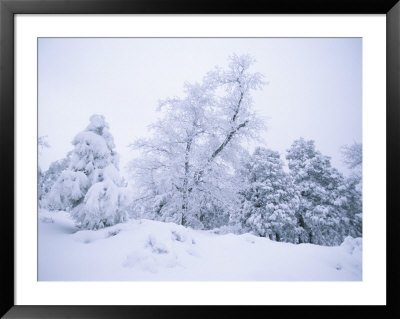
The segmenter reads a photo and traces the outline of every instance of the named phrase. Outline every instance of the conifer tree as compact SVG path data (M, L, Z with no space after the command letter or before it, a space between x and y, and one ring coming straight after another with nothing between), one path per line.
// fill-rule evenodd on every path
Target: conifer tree
M263 237L267 237L273 240L288 242L296 242L298 238L299 227L296 224L296 218L295 214L299 206L299 195L290 175L284 172L283 167L283 163L278 152L259 147L244 166L241 172L244 188L240 191L241 205L235 217L237 222L240 224L244 231L249 231Z
M307 141L301 138L293 143L287 154L288 166L300 193L300 207L297 214L298 225L305 230L299 237L299 242L307 242L320 245L337 245L341 244L344 238L345 228L344 219L343 219L348 199L346 195L345 181L343 175L337 170L331 166L330 158L321 154L315 147L313 140Z
M82 228L91 229L96 229L112 225L127 220L127 213L125 208L124 183L119 174L118 167L119 155L114 151L115 145L107 123L102 115L92 115L88 127L77 135L73 140L74 149L71 153L71 158L69 168L63 171L50 191L48 203L51 208L70 211L72 215Z

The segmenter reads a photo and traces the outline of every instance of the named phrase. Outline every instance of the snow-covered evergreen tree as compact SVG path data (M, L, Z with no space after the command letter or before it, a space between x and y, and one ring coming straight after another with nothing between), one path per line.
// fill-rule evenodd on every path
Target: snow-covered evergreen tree
M185 84L185 96L181 98L172 98L161 102L159 108L163 115L158 122L151 126L154 138L137 140L133 146L140 151L142 156L131 162L131 169L138 195L135 201L137 211L143 211L147 217L170 221L196 228L212 228L220 226L228 221L229 213L236 205L236 193L238 184L233 173L243 151L241 140L246 137L251 138L259 131L260 123L252 110L251 92L262 87L262 74L248 72L253 60L248 56L235 56L230 57L230 63L227 69L216 68L205 76L201 84Z
M346 221L345 216L348 200L346 193L345 179L339 171L331 166L330 158L323 155L315 149L314 140L307 141L301 138L293 143L286 156L291 174L300 193L300 207L297 215L298 225L304 229L299 238L299 242L308 242L320 245L337 245L342 243L346 232Z
M48 204L50 208L70 211L72 215L81 227L89 229L96 229L112 225L127 220L127 214L125 206L126 198L123 179L119 176L118 165L119 159L118 154L114 151L115 145L107 123L102 115L92 115L88 127L74 138L72 143L74 147L71 156L69 168L63 171L50 191L48 198Z
M288 242L297 242L299 229L295 214L299 207L299 195L290 175L284 172L283 167L283 163L278 152L259 147L258 146L249 160L244 166L240 173L242 177L242 183L243 187L240 192L241 203L240 208L233 217L232 221L240 225L243 231L250 232L263 237L268 237L273 240Z
M346 199L345 203L342 205L343 213L342 219L343 221L343 236L350 236L354 238L362 237L362 191L360 187L358 179L351 177L345 179L344 189L344 193L343 195Z

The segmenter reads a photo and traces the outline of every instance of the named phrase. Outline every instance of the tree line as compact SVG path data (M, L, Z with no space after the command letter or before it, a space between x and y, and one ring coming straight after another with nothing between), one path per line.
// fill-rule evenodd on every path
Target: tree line
M151 137L138 139L130 146L141 154L129 163L129 184L120 176L118 155L107 123L102 115L93 115L87 128L73 139L73 150L67 154L66 158L53 163L46 172L39 171L38 206L53 210L68 210L82 228L97 229L126 221L129 217L144 218L176 223L197 229L217 229L239 233L249 232L278 241L324 245L338 245L347 236L360 237L362 233L362 200L361 185L362 147L357 143L343 148L345 162L354 172L347 178L331 165L330 158L321 154L315 147L314 141L301 138L293 142L286 155L287 170L278 152L258 146L251 155L243 145L246 140L256 140L265 126L253 109L252 92L260 89L265 85L262 74L249 72L254 60L250 57L233 55L226 70L218 67L206 74L200 83L185 83L184 97L167 98L159 103L160 119L150 126Z

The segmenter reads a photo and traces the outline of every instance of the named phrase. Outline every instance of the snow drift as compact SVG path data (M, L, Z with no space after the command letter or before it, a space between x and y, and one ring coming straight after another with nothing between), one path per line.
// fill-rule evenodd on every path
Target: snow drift
M174 281L182 280L195 281L362 281L362 239L347 237L343 244L339 246L329 247L310 244L294 244L277 242L249 234L238 235L230 234L219 234L215 231L203 231L190 229L176 224L147 220L134 220L97 230L79 230L67 212L51 212L40 209L38 225L39 239L38 268L38 281Z

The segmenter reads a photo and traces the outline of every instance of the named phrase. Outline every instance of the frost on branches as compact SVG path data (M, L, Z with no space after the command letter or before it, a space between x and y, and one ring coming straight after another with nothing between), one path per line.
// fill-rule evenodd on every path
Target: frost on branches
M162 114L161 119L151 127L153 138L135 141L133 147L141 151L141 157L131 162L131 171L138 193L135 200L135 208L148 218L174 222L192 227L209 229L226 224L229 218L229 212L235 208L237 200L234 195L237 189L234 172L243 149L240 143L244 138L254 138L261 125L252 110L251 92L262 87L262 75L258 73L251 73L249 69L253 61L249 56L239 56L233 55L226 70L218 68L206 74L201 83L185 84L185 96L181 98L171 98L160 102L159 109Z
M341 149L344 164L352 171L349 179L352 179L354 183L359 184L358 187L361 191L362 181L362 143L354 143L351 145L344 145Z
M241 203L240 208L233 220L241 225L243 231L250 232L263 237L268 237L272 240L297 243L299 228L296 224L296 213L299 207L299 195L290 175L284 172L283 165L279 153L271 150L259 147L254 152L250 159L244 166L241 172L243 188L239 193L241 198Z
M301 138L293 143L286 156L291 174L300 193L300 207L297 214L298 225L304 230L299 236L298 241L312 243L320 245L337 245L343 242L344 237L348 234L357 234L355 228L355 211L351 211L356 201L353 197L354 186L346 182L342 174L332 167L330 161L329 157L323 155L315 149L314 140L307 141Z
M38 180L37 178L38 186L38 206L41 207L41 202L42 198L46 192L44 184L45 184L45 174L42 170L39 164L38 167L38 176L37 174ZM43 151L45 148L49 148L50 146L46 140L47 136L39 136L38 139L38 156L42 155Z
M102 115L93 115L87 128L75 136L72 143L74 147L64 159L52 163L46 172L38 171L39 190L38 195L39 207L69 211L79 225L87 229L97 229L126 221L129 213L132 218L145 218L174 223L197 229L212 229L220 233L235 232L239 233L248 232L277 241L296 243L311 243L319 245L340 245L347 236L362 237L362 145L356 143L342 148L345 164L353 171L347 179L331 165L330 159L315 149L314 141L307 141L302 138L294 141L286 156L289 171L284 171L284 164L279 153L262 147L257 147L251 156L246 149L244 142L256 140L264 126L253 110L252 93L263 88L262 74L250 71L254 60L246 55L240 56L232 55L225 69L217 67L205 75L200 83L184 83L184 96L165 99L159 103L160 118L150 126L151 135L147 138L138 139L131 145L138 155L129 165L133 188L129 193L118 167L119 160L108 125ZM38 141L40 151L49 146L42 136Z
M39 207L46 207L48 199L47 198L49 193L53 186L60 176L64 170L68 169L70 161L69 154L67 157L56 161L51 164L47 171L43 172L39 169L39 178L38 195Z
M118 154L114 151L115 145L107 123L102 115L92 115L88 127L77 135L73 140L74 149L71 153L69 167L62 172L49 193L47 202L49 208L56 210L68 210L82 228L95 229L106 227L127 220L127 214L125 206L126 198L123 180L119 175L118 166L119 159Z
M354 143L351 145L346 145L342 147L342 153L344 162L351 171L350 176L346 179L347 189L348 193L347 194L350 200L349 202L348 213L351 225L351 232L348 234L353 237L361 237L362 233L362 143Z

